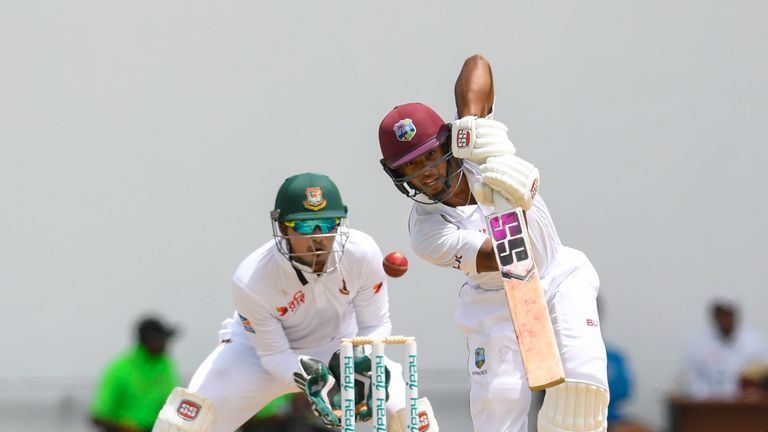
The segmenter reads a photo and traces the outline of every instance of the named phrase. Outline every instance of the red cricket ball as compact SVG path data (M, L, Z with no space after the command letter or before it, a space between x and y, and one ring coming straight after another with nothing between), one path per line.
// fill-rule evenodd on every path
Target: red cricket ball
M408 261L405 255L399 252L391 252L385 256L383 262L383 266L385 273L391 277L395 278L399 277L403 275L407 272L408 268Z

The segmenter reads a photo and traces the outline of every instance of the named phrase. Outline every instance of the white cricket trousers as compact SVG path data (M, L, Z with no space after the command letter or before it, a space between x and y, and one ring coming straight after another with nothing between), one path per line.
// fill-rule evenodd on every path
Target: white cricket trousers
M514 329L503 290L484 290L466 286L461 290L457 315L457 322L467 333L469 355L467 367L470 379L470 411L475 432L528 432L528 414L531 397ZM577 379L591 382L607 388L606 353L600 329L596 300L599 287L599 279L592 265L587 261L560 282L557 287L545 287L545 293L564 368L566 379Z
M222 325L221 337L230 342L221 342L198 368L189 384L189 390L199 393L211 401L214 407L214 418L212 432L233 432L273 399L284 394L300 391L295 384L282 382L263 368L255 347L249 342L240 325L231 319L226 319ZM390 398L387 404L388 420L393 419L394 413L405 406L405 385L400 364L387 359L387 366L391 372ZM312 356L328 363L335 349L326 348L298 353Z

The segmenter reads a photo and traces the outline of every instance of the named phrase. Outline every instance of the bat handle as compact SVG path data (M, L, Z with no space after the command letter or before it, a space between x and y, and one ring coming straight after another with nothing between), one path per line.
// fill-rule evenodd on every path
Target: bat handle
M498 212L504 211L512 209L512 207L510 204L502 194L494 190L493 193L494 209Z

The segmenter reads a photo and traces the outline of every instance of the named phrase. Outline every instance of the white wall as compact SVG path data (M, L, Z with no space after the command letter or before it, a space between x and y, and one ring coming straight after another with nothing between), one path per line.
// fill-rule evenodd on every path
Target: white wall
M768 333L765 252L766 132L768 8L764 2L667 1L471 2L321 2L94 1L0 1L0 291L0 381L96 375L106 360L129 343L132 321L145 310L158 311L185 329L173 352L189 374L215 343L218 324L230 312L229 277L241 258L271 237L268 217L277 187L288 175L309 170L327 173L337 181L351 209L350 224L374 235L383 250L410 250L405 227L409 203L399 196L379 168L376 129L382 116L397 103L418 100L434 105L446 118L452 115L452 85L464 57L481 51L494 63L497 91L497 118L509 124L520 153L540 166L544 195L565 243L586 251L601 274L605 308L604 335L626 349L638 376L632 412L658 425L664 416L663 396L673 388L685 335L703 324L706 300L715 292L730 292L742 298L746 319ZM465 363L465 343L451 320L461 275L432 268L411 255L411 273L390 283L395 331L419 336L424 368L461 369Z

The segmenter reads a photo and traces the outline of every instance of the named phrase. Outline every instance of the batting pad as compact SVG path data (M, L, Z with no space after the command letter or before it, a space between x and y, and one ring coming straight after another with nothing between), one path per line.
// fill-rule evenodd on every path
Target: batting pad
M158 417L151 432L208 432L212 429L214 410L213 404L203 396L181 387L176 387L169 396Z
M421 432L439 432L439 427L437 422L430 402L425 396L416 401L416 405L418 424L415 429L413 428L409 429L408 425L410 417L408 411L409 407L407 406L397 411L397 421L389 427L389 432L401 432L417 430Z
M547 389L545 399L539 414L537 423L539 432L607 432L607 411L609 396L607 389L586 381L567 380L563 384Z

